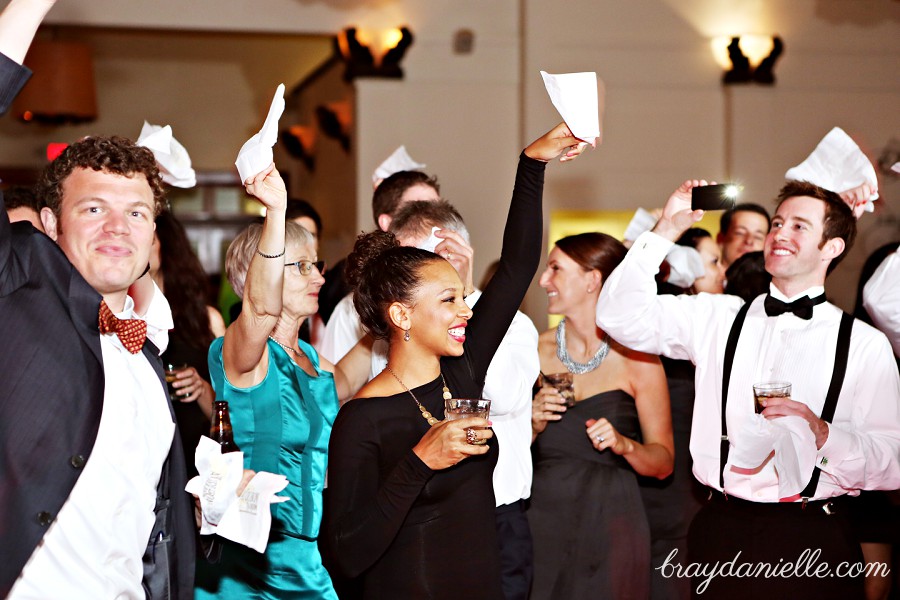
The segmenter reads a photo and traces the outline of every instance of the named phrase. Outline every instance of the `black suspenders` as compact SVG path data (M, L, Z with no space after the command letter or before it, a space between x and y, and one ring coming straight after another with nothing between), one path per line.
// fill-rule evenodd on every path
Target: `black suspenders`
M743 324L751 302L746 302L737 314L730 330L726 346L723 368L721 411L720 472L719 480L720 486L724 492L724 472L727 461L730 443L727 436L726 409L730 379L737 345ZM854 318L844 311L841 319L837 341L833 373L820 418L828 422L832 421L847 369L851 334ZM815 468L807 487L799 494L805 499L814 496L821 471Z

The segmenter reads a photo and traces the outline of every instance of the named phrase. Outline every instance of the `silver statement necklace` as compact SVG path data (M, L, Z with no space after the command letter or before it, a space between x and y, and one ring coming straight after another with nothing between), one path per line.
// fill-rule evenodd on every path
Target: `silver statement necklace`
M271 335L267 336L278 345L286 351L298 357L305 357L305 353L300 350L284 344L276 339Z
M557 357L561 361L568 371L574 374L582 374L590 372L598 368L608 353L609 349L608 336L604 334L600 347L590 360L585 363L580 363L573 360L569 357L566 344L566 339L565 326L566 320L564 317L558 324L556 333Z

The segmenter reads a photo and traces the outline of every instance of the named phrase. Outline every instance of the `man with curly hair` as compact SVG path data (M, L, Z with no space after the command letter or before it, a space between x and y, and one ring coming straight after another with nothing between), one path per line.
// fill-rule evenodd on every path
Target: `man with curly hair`
M186 469L158 356L166 347L172 319L168 304L147 273L156 217L166 200L153 153L118 137L89 137L71 145L43 171L35 191L46 205L40 214L47 236L26 223L11 223L0 210L0 368L4 382L0 389L0 529L6 559L0 563L0 596L12 598L82 597L87 598L192 598L195 529L190 498L184 491Z

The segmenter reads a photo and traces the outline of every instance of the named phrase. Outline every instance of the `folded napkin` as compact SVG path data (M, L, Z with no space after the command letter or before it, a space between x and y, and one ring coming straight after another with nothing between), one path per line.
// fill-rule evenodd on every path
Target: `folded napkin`
M798 495L807 485L814 469L817 453L814 435L805 419L795 416L782 417L770 420L759 414L748 415L734 439L735 443L729 456L729 461L732 465L740 468L753 469L759 467L774 449L773 460L778 479L779 498L787 498Z
M290 498L274 496L288 485L286 476L258 471L239 497L236 492L243 475L243 452L221 453L220 445L204 435L198 445L195 456L195 463L199 474L187 483L185 490L199 497L201 506L201 535L215 534L263 553L266 547L271 525L270 504L286 501Z
M658 220L652 213L642 208L638 208L629 223L622 238L627 241L634 241L641 234L652 229Z
M865 183L877 188L876 172L873 165L852 139L840 127L835 127L825 136L804 162L788 170L785 175L786 180L806 181L828 190L839 193L849 190ZM864 210L871 213L874 209L873 201L879 198L878 194L874 193L865 204Z
M697 278L702 277L705 273L705 267L701 256L697 250L691 247L676 245L672 246L667 254L666 259L670 266L670 273L666 281L671 284L683 288L689 288Z
M599 120L598 81L595 72L588 72L561 74L549 74L544 71L540 71L544 84L552 102L567 125L573 136L578 138L594 146L601 136Z
M196 175L191 166L191 160L185 148L175 139L170 125L163 126L153 125L145 121L136 144L152 151L159 167L163 181L173 186L181 188L190 188L196 186Z
M284 97L285 87L282 82L277 88L264 123L260 131L249 139L240 150L235 164L238 170L242 183L266 169L273 161L273 153L272 148L278 139L278 122L285 108L285 102Z
M401 145L384 161L374 170L372 178L374 184L398 172L422 169L426 168L426 164L416 162L411 157L406 150L405 146Z

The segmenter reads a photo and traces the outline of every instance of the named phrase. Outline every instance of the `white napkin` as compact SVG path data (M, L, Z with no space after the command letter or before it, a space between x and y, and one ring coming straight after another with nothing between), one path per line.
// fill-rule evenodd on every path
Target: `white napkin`
M289 501L289 497L281 497L274 495L286 488L288 481L285 476L266 472L257 472L242 493L223 515L216 530L217 535L249 547L261 553L265 552L271 526L271 504Z
M432 227L431 233L429 237L427 238L417 246L420 249L425 250L430 252L434 252L437 245L443 241L443 239L436 236L435 232L441 229L440 227Z
M598 88L598 80L595 72L570 73L566 74L549 74L545 71L541 71L542 78L551 100L554 105L574 136L593 145L600 136Z
M153 125L145 120L136 145L151 149L158 164L163 181L173 186L181 188L190 188L196 186L196 175L191 166L191 160L185 148L175 139L170 125L163 126Z
M638 208L628 225L622 238L627 241L635 241L639 235L647 231L651 230L656 223L657 219L652 213L642 208Z
M691 247L678 245L677 244L672 246L667 254L666 259L670 266L670 273L666 281L671 284L683 288L689 288L697 278L702 277L705 273L705 267L701 256L697 250Z
M807 421L800 417L790 416L769 420L759 414L753 414L746 418L736 437L729 459L732 465L741 468L753 469L761 465L768 455L774 450L774 467L778 476L779 498L787 498L798 495L807 485L815 467L817 451L814 436Z
M397 172L424 169L426 164L416 162L411 157L406 150L405 146L401 145L384 161L374 170L372 178L374 184L384 179Z
M897 173L900 173L900 162L897 162L892 165L891 170Z
M876 172L873 165L852 139L840 127L834 127L822 140L804 162L788 170L785 175L787 180L806 181L828 190L839 193L852 189L864 183L877 186ZM864 206L865 211L870 212L874 210L873 201L879 198L878 193L873 193Z
M282 475L258 472L248 484L240 496L235 495L243 475L243 452L222 453L219 444L202 435L195 454L195 463L199 473L186 484L185 491L197 495L200 499L202 517L200 533L204 535L216 534L261 552L265 550L271 525L270 504L286 501L290 498L274 496L288 485L288 479Z
M249 139L240 150L235 164L238 170L242 183L261 172L273 162L273 153L272 148L278 139L278 122L285 108L284 92L286 88L282 82L277 88L264 123L260 131Z

